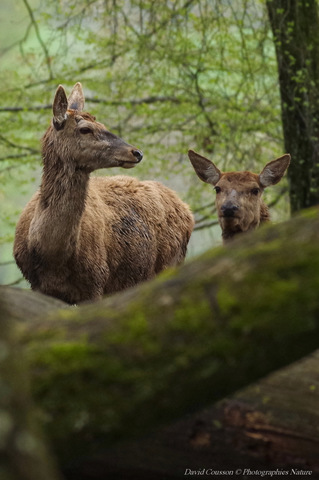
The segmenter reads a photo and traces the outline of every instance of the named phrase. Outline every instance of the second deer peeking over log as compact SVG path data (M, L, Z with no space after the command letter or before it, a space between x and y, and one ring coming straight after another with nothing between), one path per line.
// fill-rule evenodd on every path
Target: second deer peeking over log
M126 176L100 177L89 178L90 172L100 168L117 167L132 168L142 160L142 152L128 144L109 131L91 115L83 111L84 97L81 84L77 82L68 99L62 86L58 87L53 104L53 121L44 136L42 145L43 171L41 186L24 209L17 225L14 249L16 262L33 289L58 298L72 304L99 298L103 295L119 291L153 277L168 266L177 265L183 261L194 223L193 217L187 205L172 191L156 181L142 181Z
M286 154L266 164L266 165L260 174L256 174L249 171L231 172L222 172L208 159L191 150L187 154L198 176L202 181L214 185L216 193L216 206L220 225L222 229L222 233L223 241L226 242L239 233L255 229L262 223L270 219L269 210L263 201L262 194L265 187L276 184L280 181L289 165L290 161L290 155Z

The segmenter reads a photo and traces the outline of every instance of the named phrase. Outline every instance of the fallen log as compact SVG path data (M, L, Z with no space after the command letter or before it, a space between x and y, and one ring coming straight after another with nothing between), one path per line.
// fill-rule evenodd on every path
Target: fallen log
M195 412L271 372L298 359L317 348L319 329L319 222L317 209L282 225L266 227L251 235L243 236L226 247L213 250L178 270L170 270L153 281L93 304L49 312L19 324L18 333L30 369L34 399L43 412L41 420L63 466L123 439L133 438L191 412Z
M105 474L113 480L142 480L179 479L201 475L200 478L224 478L230 476L241 478L280 478L288 476L319 479L319 374L319 350L305 358L268 376L267 377L208 408L201 410L148 435L141 439L97 451L91 456L76 462L67 473L68 479L103 479Z
M4 307L4 302L0 302L0 323L1 327L0 350L0 480L62 480L38 425L35 409L31 397L28 373L22 360L21 348L17 343L17 337L14 332L12 321Z
M45 318L47 314L60 308L67 308L67 304L57 299L40 294L40 293L25 289L14 288L6 286L1 286L1 301L2 307L7 313L11 320L17 320L22 321L38 317Z

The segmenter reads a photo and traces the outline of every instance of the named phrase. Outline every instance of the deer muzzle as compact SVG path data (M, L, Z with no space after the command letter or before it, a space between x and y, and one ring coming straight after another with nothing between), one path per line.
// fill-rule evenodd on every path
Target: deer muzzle
M132 156L132 160L122 161L119 162L119 166L127 169L135 167L138 163L140 163L143 158L143 152L140 150L136 149L132 149L131 152Z
M143 152L140 150L136 149L132 151L133 156L136 158L136 163L139 163L143 158Z
M237 205L230 201L226 201L221 207L221 213L223 217L230 217L228 218L234 217L239 209L238 205Z

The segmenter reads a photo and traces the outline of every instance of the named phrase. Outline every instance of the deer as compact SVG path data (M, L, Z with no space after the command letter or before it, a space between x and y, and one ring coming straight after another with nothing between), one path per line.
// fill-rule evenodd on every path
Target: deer
M269 186L277 184L282 178L290 163L290 154L286 154L266 164L260 174L253 173L249 171L239 171L221 172L211 160L197 153L193 150L189 150L188 155L194 169L198 177L204 182L213 185L216 193L216 207L219 223L222 230L222 238L224 244L238 235L243 232L247 232L255 229L265 222L270 221L270 214L268 206L264 203L262 196L264 189Z
M17 223L13 251L16 263L33 289L71 304L100 299L104 295L109 295L150 279L166 268L178 265L184 261L190 236L194 226L194 218L187 204L182 201L174 191L154 180L140 181L134 177L122 175L108 176L90 176L91 172L103 168L119 167L130 169L139 164L143 157L142 151L127 143L110 131L91 114L83 111L85 100L82 86L79 81L74 86L68 98L62 84L57 88L53 103L53 118L42 139L42 155L43 165L41 185L24 209Z

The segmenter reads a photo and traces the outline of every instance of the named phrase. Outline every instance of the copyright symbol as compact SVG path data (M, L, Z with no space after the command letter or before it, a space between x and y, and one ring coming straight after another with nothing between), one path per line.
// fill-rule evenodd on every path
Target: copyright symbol
M236 475L241 475L242 474L242 470L241 469L237 469L235 472Z

